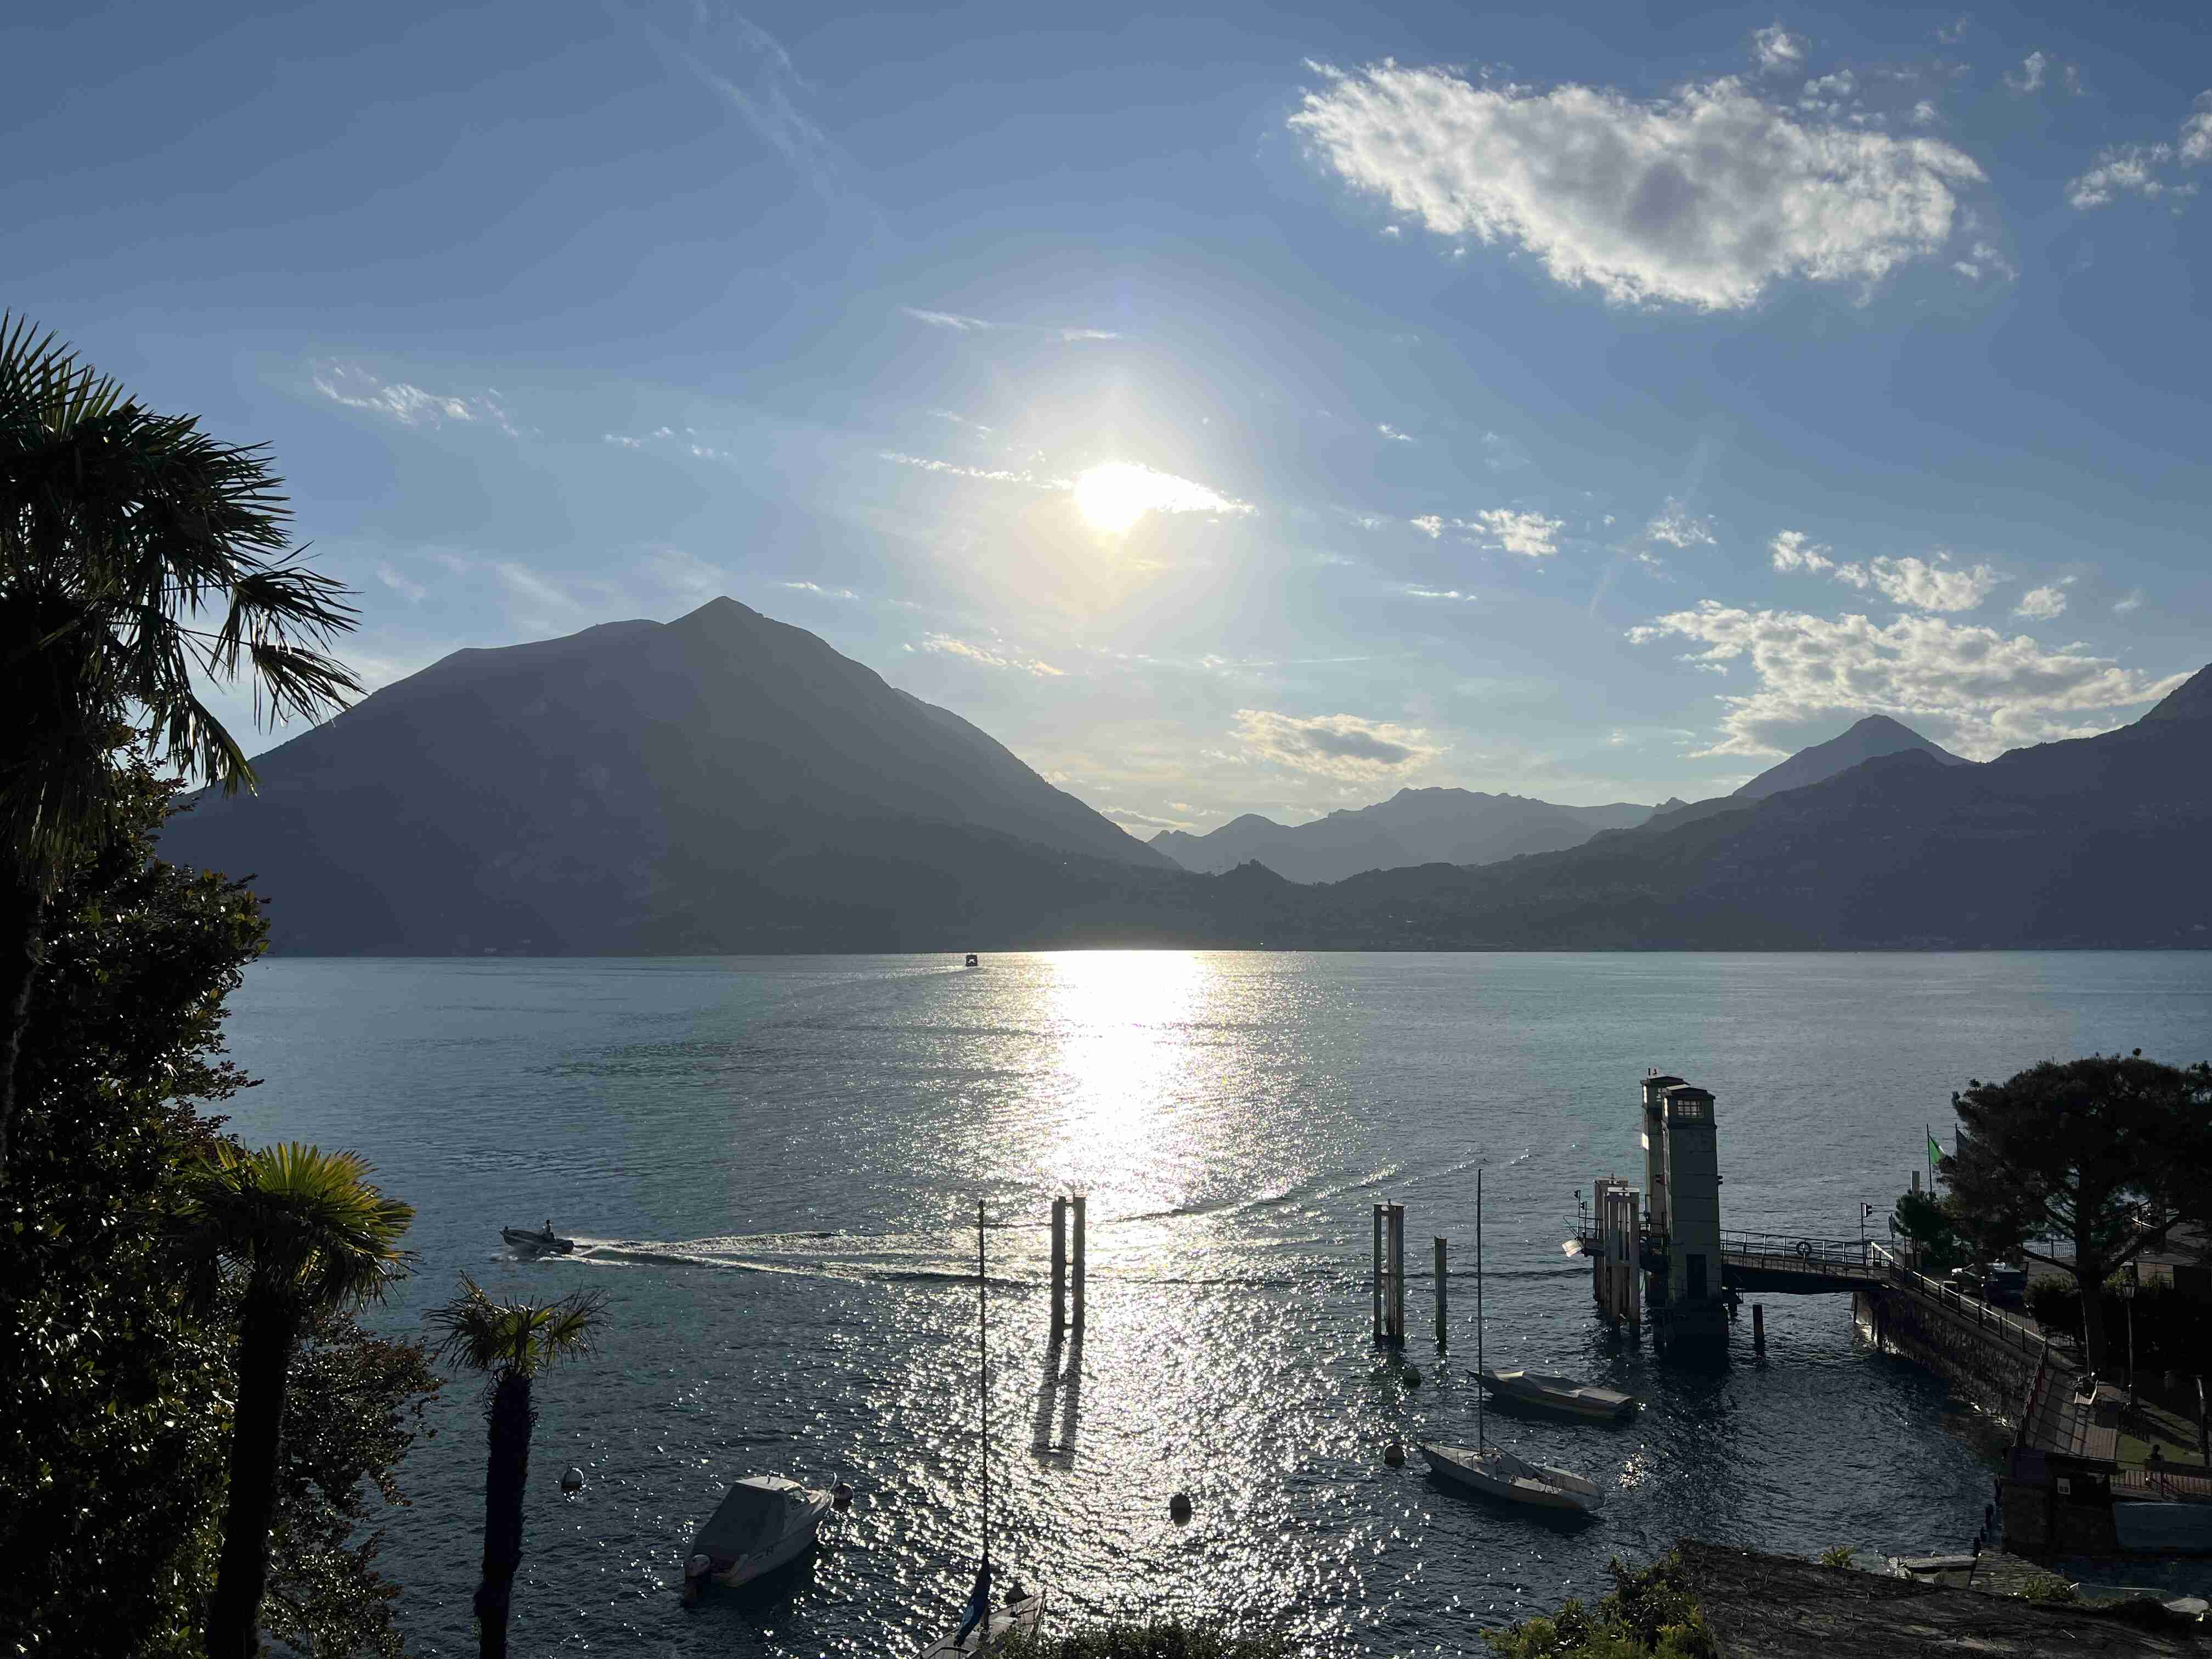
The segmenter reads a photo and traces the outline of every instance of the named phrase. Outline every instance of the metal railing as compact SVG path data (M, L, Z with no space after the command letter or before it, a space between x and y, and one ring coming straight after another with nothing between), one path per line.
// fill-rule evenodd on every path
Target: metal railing
M2048 1340L2039 1327L2015 1318L1953 1286L1930 1278L1903 1264L1886 1246L1869 1243L1870 1257L1889 1282L1940 1307L2042 1358L2049 1351Z

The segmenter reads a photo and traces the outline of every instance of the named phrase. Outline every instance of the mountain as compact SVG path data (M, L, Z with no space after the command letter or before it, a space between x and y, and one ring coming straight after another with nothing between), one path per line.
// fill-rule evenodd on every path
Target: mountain
M1403 789L1388 800L1363 808L1342 810L1306 824L1287 827L1249 813L1201 836L1164 830L1149 843L1187 870L1216 874L1255 860L1294 883L1332 883L1367 871L1437 863L1473 865L1578 845L1601 830L1632 827L1650 817L1651 808L1626 804L1586 807L1563 806L1522 797L1442 788Z
M2204 669L2133 725L2097 736L2014 750L1982 765L1951 763L1917 746L1881 755L1818 782L1759 797L1710 801L1572 849L1466 871L1437 866L1370 874L1320 890L1298 925L1337 947L1771 949L2212 947L2212 890L2203 850L2212 844L2212 668Z
M1732 792L1737 798L1757 799L1824 781L1871 759L1904 751L1920 751L1947 765L1964 766L1974 763L1944 750L1896 720L1881 714L1863 718L1838 737L1800 750Z
M1042 778L964 719L900 691L805 632L721 598L671 623L623 621L536 644L458 652L259 758L258 795L203 796L164 833L165 857L245 875L269 897L274 949L317 952L589 951L888 948L922 939L956 949L968 927L1064 908L1068 866L1102 865L1085 878L1114 888L1115 870L1172 872L1172 863Z

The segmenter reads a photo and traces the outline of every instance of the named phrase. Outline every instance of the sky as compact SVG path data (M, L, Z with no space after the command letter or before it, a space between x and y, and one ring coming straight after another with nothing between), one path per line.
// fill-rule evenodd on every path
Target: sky
M1887 714L1970 757L2122 725L2212 656L2206 376L2212 360L2212 13L2198 4L1954 9L1638 5L1212 7L1205 16L997 3L861 9L698 0L398 3L20 8L0 27L0 304L56 331L152 405L272 449L314 562L357 590L347 658L374 688L465 647L514 643L734 596L964 716L1133 832L1210 828L1249 810L1291 823L1435 784L1584 803L1714 795L1868 713Z

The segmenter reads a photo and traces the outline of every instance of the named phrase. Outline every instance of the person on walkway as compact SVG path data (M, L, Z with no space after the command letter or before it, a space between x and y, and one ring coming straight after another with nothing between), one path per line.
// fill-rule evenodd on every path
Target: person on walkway
M969 1634L980 1626L984 1626L984 1637L988 1638L988 1620L991 1607L991 1574L988 1561L981 1565L967 1607L966 1614L954 1638L954 1647L965 1647Z

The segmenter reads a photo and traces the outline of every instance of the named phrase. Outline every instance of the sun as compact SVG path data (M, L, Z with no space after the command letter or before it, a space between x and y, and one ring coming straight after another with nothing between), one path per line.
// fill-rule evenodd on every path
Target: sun
M1080 473L1074 481L1073 501L1084 520L1094 530L1114 535L1124 534L1157 502L1157 476L1148 469L1127 463L1114 462L1093 466Z

